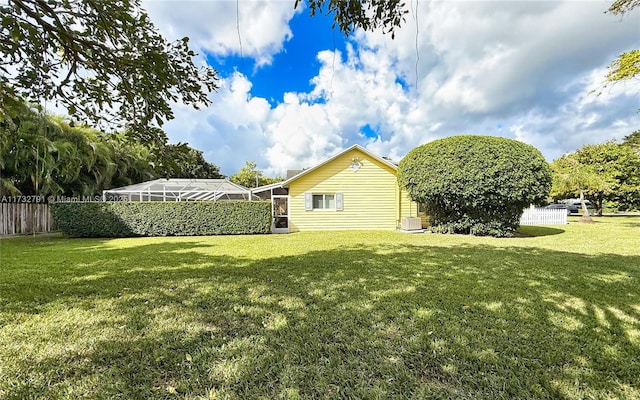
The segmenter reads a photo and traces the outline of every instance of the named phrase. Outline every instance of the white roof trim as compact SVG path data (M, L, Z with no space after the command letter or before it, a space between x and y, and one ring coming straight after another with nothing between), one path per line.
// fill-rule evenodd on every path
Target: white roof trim
M284 181L279 181L281 182L278 182L250 189L252 193L258 193L273 189L282 187L282 185Z

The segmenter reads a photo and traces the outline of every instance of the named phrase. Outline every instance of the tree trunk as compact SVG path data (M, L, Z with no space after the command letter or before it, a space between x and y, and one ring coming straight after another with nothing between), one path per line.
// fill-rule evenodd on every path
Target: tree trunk
M596 196L596 212L597 216L602 216L603 214L603 205L604 201L603 196L601 193L600 195Z
M586 206L584 195L583 191L581 189L580 194L580 200L582 209L582 213L581 222L586 223L593 223L593 220L589 214L589 212Z

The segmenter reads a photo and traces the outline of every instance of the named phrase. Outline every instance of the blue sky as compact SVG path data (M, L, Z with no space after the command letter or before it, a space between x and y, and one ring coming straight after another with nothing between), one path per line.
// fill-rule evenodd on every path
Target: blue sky
M621 52L640 47L640 12L620 17L604 14L608 1L407 1L410 14L394 40L378 32L356 32L348 38L331 29L332 19L322 16L310 17L306 9L293 10L294 0L259 1L255 0L152 0L142 2L156 25L170 40L188 36L200 59L219 71L221 89L211 94L212 106L198 111L178 104L173 108L177 118L164 126L172 142L185 142L203 151L207 160L218 165L226 176L234 174L249 159L270 176L284 175L286 170L311 166L356 143L377 154L400 160L411 148L436 139L459 134L496 135L520 140L538 147L549 161L586 144L621 138L639 128L640 86L636 80L609 87L599 97L589 92L599 91L608 63Z
M290 29L296 34L285 44L284 50L274 55L272 63L268 66L258 67L255 60L249 57L242 57L238 54L225 56L209 55L207 62L212 66L217 69L221 77L228 78L236 71L242 73L250 79L253 85L250 92L252 96L264 98L274 106L283 101L284 92L307 92L312 90L311 80L320 66L320 62L315 58L318 52L326 49L344 51L346 39L340 32L332 30L332 19L322 15L311 18L308 13L297 13L289 22ZM237 40L241 44L243 26L240 24L240 36Z

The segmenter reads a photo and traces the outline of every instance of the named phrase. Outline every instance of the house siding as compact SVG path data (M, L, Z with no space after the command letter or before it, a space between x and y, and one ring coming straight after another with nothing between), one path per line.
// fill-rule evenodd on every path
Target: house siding
M416 215L415 203L411 203L405 192L400 190L397 184L396 173L394 169L367 155L357 149L353 149L315 170L289 183L290 231L368 229L393 230L398 228L401 217L405 216ZM318 194L343 193L343 207L342 211L326 210L305 210L305 196L307 192ZM350 168L353 157L358 157L361 163L361 167L356 173Z
M398 221L400 221L402 217L413 217L417 216L417 205L415 202L411 201L409 196L406 191L400 191L400 203Z

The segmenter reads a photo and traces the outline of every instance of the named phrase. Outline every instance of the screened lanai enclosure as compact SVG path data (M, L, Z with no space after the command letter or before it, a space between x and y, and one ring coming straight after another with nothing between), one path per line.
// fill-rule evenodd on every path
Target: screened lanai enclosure
M260 200L257 196L252 195L249 189L225 179L158 179L103 191L103 201L213 201L236 200Z

